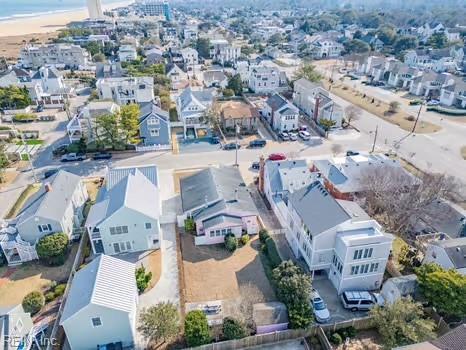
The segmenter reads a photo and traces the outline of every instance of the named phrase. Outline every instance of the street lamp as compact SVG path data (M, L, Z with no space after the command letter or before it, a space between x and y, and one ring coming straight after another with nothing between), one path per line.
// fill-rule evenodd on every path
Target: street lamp
M237 124L235 126L235 162L234 166L238 166L238 135L240 131L240 126L241 125Z

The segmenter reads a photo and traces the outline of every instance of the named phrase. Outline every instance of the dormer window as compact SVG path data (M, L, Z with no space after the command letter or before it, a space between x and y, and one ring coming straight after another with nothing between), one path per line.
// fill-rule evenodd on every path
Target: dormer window
M158 125L159 123L159 119L155 117L150 117L148 120L148 125Z

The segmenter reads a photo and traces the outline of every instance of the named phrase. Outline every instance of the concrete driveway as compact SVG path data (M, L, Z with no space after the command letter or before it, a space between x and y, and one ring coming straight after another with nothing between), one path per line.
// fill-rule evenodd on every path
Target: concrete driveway
M340 300L336 290L332 284L331 281L324 277L312 280L312 285L319 293L325 302L332 318L332 322L339 322L352 319L366 316L368 312L357 311L359 312L353 312L349 310L343 308Z

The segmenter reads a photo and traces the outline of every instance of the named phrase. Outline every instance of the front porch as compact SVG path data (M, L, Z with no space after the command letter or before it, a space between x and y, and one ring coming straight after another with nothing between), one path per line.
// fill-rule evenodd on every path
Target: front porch
M14 234L4 233L0 238L0 246L6 259L9 266L14 266L22 264L22 263L34 260L38 260L38 255L34 245L22 240L20 236L16 233Z

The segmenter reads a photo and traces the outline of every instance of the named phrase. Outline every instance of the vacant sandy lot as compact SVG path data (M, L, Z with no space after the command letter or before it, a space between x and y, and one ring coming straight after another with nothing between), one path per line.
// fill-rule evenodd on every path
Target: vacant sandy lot
M240 296L239 291L240 286L248 284L254 285L264 294L264 298L268 301L275 300L275 295L264 272L258 253L259 246L259 242L257 238L245 246L237 249L233 254L228 252L222 245L204 246L195 246L193 236L185 233L181 233L181 247L183 263L186 302L203 302L213 300L220 300L236 298Z
M21 265L17 267L0 268L0 306L7 306L21 303L25 295L33 291L43 291L49 287L52 281L59 283L66 283L69 276L74 259L77 251L78 245L74 244L68 257L64 265L55 267L45 266L36 261Z

